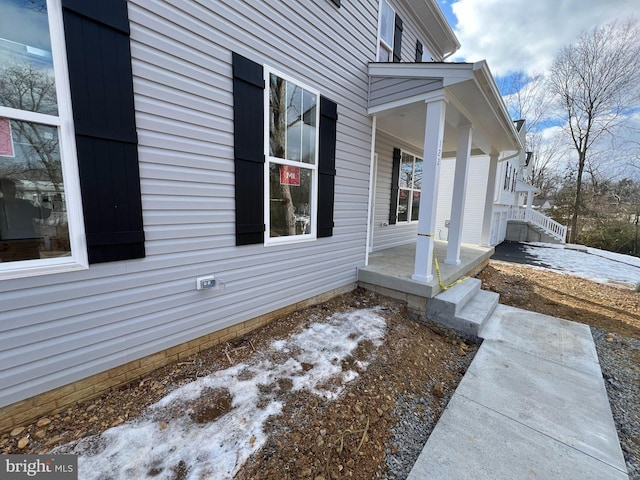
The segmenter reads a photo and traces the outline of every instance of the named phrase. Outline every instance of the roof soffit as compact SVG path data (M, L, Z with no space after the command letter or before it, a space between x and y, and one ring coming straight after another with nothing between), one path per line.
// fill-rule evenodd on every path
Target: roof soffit
M461 46L451 27L445 17L435 0L404 0L407 6L412 12L430 41L439 51L434 53L439 54L443 60L458 50Z
M522 149L522 143L491 74L485 62L472 63L369 63L369 73L372 78L416 79L418 78L441 81L448 100L464 118L471 122L478 133L482 132L491 145L491 153ZM428 99L426 98L407 97L406 102L423 102ZM385 105L380 105L370 114L380 114L385 110ZM403 102L397 101L387 107L398 108ZM427 95L432 96L436 91Z

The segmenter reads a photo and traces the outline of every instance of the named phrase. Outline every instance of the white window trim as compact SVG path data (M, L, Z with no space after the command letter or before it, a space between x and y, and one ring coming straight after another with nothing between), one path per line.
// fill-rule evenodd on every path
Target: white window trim
M58 117L4 107L0 107L0 117L34 122L58 127L58 133L62 173L65 196L71 252L71 256L46 259L39 259L9 262L0 262L0 280L20 278L88 269L88 260L77 158L71 101L61 0L47 0L47 5L58 109Z
M268 246L288 244L312 241L317 239L318 182L318 159L320 108L320 95L319 91L292 77L268 66L263 64L265 85L264 104L264 146L265 162L263 178L264 182L264 217L265 223L264 246ZM270 77L271 73L302 88L317 97L316 116L316 124L317 132L315 138L315 146L316 158L314 164L293 161L270 156ZM307 234L274 237L270 237L270 188L269 179L271 163L300 167L311 171L311 203L310 210L311 232Z
M411 220L411 215L413 207L413 192L419 191L422 196L422 189L410 188L403 188L398 184L398 201L396 208L396 225L400 224L402 225L414 223L418 223L419 220ZM408 191L412 194L409 197L407 211L407 220L399 220L400 192L402 190ZM408 151L401 150L401 155L400 159L399 170L398 183L400 182L400 176L402 172L402 155L404 154L409 155L413 157L413 173L415 173L415 164L417 159L422 160L424 166L424 161L422 157Z
M375 55L376 61L380 62L379 52L380 44L382 44L389 49L389 61L393 61L393 52L395 36L395 32L392 33L391 46L385 41L381 38L382 20L382 4L385 3L393 13L393 22L392 29L395 29L395 17L397 14L395 10L387 0L380 0L379 6L378 17L378 28L376 48Z

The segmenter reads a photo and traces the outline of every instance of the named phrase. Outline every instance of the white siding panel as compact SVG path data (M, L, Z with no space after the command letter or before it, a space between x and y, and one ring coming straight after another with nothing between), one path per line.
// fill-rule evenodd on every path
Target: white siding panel
M481 243L482 225L483 220L485 200L487 191L487 185L489 166L489 156L482 156L480 157L471 157L469 165L469 175L467 185L468 185L465 204L464 222L463 226L462 239L463 242L478 245Z
M420 152L416 152L414 147L411 147L399 139L391 137L378 131L376 135L376 141L375 150L378 155L378 162L376 184L376 193L374 219L374 227L373 250L379 250L416 241L417 227L417 222L399 222L394 225L388 225L390 209L392 172L392 157L394 148L400 148L416 155L421 156Z
M481 238L484 207L486 192L486 184L488 176L489 157L471 157L469 167L462 233L462 243L480 244ZM445 221L450 220L453 191L453 186L456 158L443 159L441 164L438 203L436 221L436 235L438 239L447 240L449 229L445 225Z
M355 282L357 266L364 264L370 155L371 119L366 116L368 79L367 64L375 55L378 5L376 1L354 0L338 10L329 2L267 2L230 0L211 2L131 0L129 5L142 195L147 255L144 259L93 265L88 270L6 281L0 284L0 357L2 361L0 407L322 293ZM235 246L235 222L231 56L232 50L277 69L313 87L338 104L334 237L276 247ZM195 291L195 277L211 272L227 283L222 291Z
M441 161L440 170L440 176L438 190L438 203L437 208L435 233L437 239L448 241L449 228L446 226L446 222L450 220L452 203L453 187L455 167L455 158L446 158Z

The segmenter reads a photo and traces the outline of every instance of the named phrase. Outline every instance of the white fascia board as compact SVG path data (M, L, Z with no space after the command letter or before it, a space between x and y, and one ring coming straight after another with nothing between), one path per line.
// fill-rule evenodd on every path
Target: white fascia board
M506 132L509 132L514 141L514 150L521 150L525 147L516 129L514 123L509 114L506 106L491 72L486 61L483 60L475 63L473 67L474 73L474 79L479 89L483 94L488 104L493 110L497 120L502 123Z
M474 64L468 63L439 63L431 62L415 63L373 62L368 64L368 73L370 77L423 78L439 79L450 85L475 78L474 77Z

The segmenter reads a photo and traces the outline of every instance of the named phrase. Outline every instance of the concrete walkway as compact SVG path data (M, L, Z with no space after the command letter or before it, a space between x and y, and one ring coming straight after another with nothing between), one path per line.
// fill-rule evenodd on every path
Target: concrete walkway
M511 480L525 479L554 480L572 479L581 480L628 479L593 340L588 326L510 307L499 305L479 333L484 341L431 435L409 476L409 480L435 479L440 480L470 479Z

